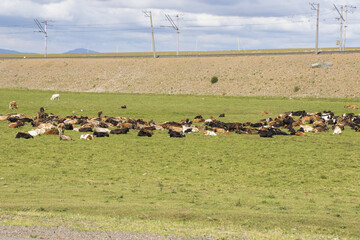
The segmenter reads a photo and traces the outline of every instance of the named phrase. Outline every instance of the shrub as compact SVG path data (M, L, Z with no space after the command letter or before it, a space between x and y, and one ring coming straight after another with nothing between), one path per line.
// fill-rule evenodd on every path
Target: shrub
M298 92L300 89L300 87L296 86L294 88L294 92Z
M218 82L218 77L214 76L211 78L211 83L213 84Z

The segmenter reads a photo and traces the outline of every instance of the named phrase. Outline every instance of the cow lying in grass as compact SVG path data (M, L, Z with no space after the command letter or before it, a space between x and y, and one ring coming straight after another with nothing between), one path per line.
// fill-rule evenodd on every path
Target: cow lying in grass
M89 134L82 134L80 137L80 139L89 140L93 140L93 135Z
M15 101L11 101L9 104L9 109L13 109L11 110L15 109L18 109L18 106L16 102Z
M152 130L142 129L139 131L137 136L143 136L152 137L153 133L153 131Z
M109 133L105 132L94 132L93 135L97 137L109 137Z
M160 130L168 129L170 137L181 138L185 137L187 133L200 131L207 135L215 136L218 134L230 135L232 133L254 135L270 138L276 135L287 135L306 136L306 132L321 132L328 131L331 124L334 130L334 134L339 134L346 127L351 127L355 132L360 132L360 116L353 113L346 113L337 117L332 111L309 113L303 111L282 113L275 117L270 117L266 119L262 119L257 122L242 122L228 123L217 120L212 117L205 121L200 114L194 118L202 120L197 124L193 125L193 121L187 119L179 122L169 121L157 125L153 120L147 121L140 119L120 117L113 117L103 116L100 110L97 117L70 116L62 117L52 114L45 114L44 108L41 108L38 116L34 118L25 116L22 114L8 114L4 116L0 116L0 120L7 120L12 123L8 127L13 128L21 127L29 122L34 126L39 128L24 132L19 132L18 138L34 137L42 134L49 135L60 135L61 139L66 140L67 137L63 134L58 134L60 130L72 130L81 132L86 131L93 131L96 137L109 137L109 133L114 134L126 134L132 129L140 130L137 135L151 137L155 130ZM81 139L91 138L89 134L83 134Z
M170 129L169 130L169 137L174 138L181 138L186 137L184 136L186 135L181 132L174 131Z
M129 128L116 128L118 129L114 129L109 132L112 134L127 134L129 132Z
M15 137L16 138L21 138L28 139L33 138L33 136L26 132L18 132Z

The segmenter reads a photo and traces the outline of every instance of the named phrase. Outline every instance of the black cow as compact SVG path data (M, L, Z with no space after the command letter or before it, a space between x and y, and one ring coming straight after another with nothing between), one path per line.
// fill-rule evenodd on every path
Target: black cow
M262 137L272 138L273 135L277 135L276 131L272 128L268 128L265 130L259 130L259 134L261 138Z
M109 134L105 132L94 132L94 135L97 137L109 137Z
M79 130L79 132L91 132L94 130L90 127L80 127Z
M127 134L129 132L129 128L120 128L122 129L118 128L116 129L114 129L109 132L112 134Z
M172 131L170 128L169 132L169 136L171 137L178 138L182 138L186 136L182 133L180 132Z
M65 125L65 130L73 130L73 125L71 124L65 124L64 127Z
M15 137L16 138L22 138L29 139L34 137L29 134L30 133L24 132L18 132Z
M138 134L137 136L143 136L152 137L152 136L151 132L143 129L141 129Z

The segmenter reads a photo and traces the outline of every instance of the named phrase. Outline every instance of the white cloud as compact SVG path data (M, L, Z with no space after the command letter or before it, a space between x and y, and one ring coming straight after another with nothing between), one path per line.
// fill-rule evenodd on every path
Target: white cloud
M269 0L226 0L222 1L208 0L185 0L181 1L169 0L141 0L135 1L113 0L0 0L0 25L7 28L0 28L0 36L4 39L12 39L12 41L1 41L0 48L11 48L16 50L27 47L32 51L42 52L43 37L39 34L35 34L31 31L17 35L13 33L24 31L23 25L37 30L32 18L53 20L49 29L49 52L62 52L64 48L79 47L91 47L98 51L113 51L117 48L121 51L151 51L150 38L149 19L144 16L141 10L152 10L157 49L164 51L176 49L176 33L173 29L159 27L169 24L164 16L164 12L174 16L180 12L180 42L181 50L194 50L197 37L202 50L231 49L237 49L237 38L244 39L247 48L272 48L284 46L289 47L312 47L315 33L315 11L311 10L308 2L293 0ZM338 15L333 9L332 0L320 0L320 18L323 19L320 24L320 46L333 46L338 36L338 23L334 18ZM359 10L348 14L348 26L347 31L348 43L354 45L359 44L360 26ZM333 1L338 5L342 4L355 5L357 0Z

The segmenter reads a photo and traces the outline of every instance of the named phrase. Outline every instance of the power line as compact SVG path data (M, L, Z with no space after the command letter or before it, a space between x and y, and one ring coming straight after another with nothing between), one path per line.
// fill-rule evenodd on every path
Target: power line
M41 23L44 23L44 28L42 25L39 21L38 19L34 19L34 21L39 29L38 33L39 32L44 34L45 41L44 42L45 46L44 47L44 56L46 59L47 55L47 36L48 38L47 33L47 25L48 21L46 20Z
M177 57L179 54L179 32L180 34L179 29L179 17L178 13L176 16L177 20L177 23L175 23L169 14L165 14L165 16L171 25L170 28L171 26L175 31L176 29L177 35ZM170 26L161 26L164 27L168 27Z

